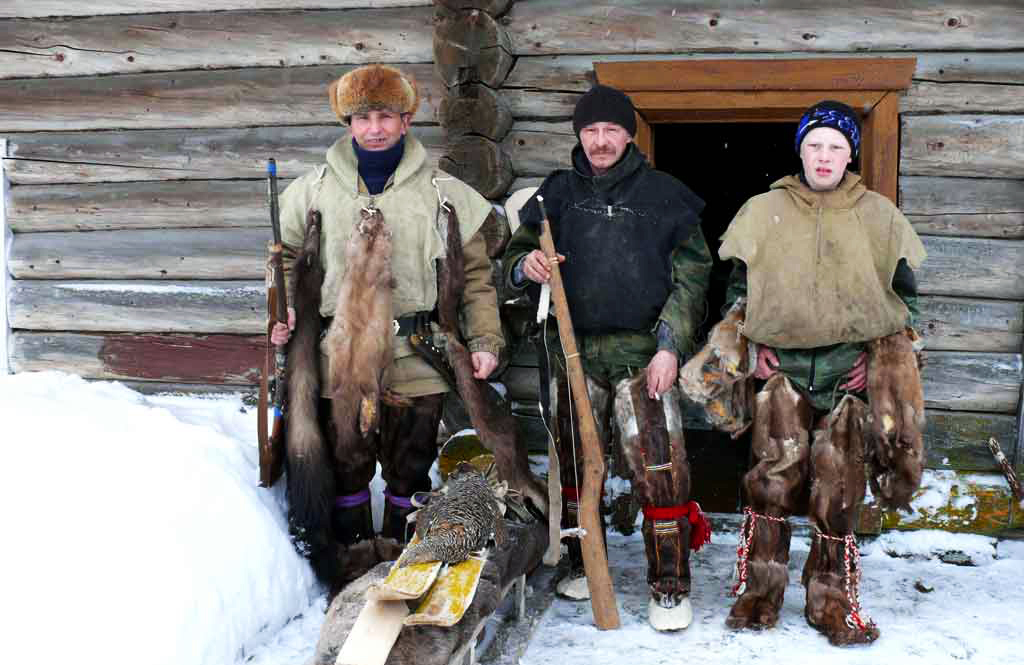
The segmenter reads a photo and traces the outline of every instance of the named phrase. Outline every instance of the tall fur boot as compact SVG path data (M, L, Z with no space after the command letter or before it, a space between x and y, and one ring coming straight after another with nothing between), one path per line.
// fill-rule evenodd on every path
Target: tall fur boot
M725 623L732 628L768 629L777 623L788 579L788 569L791 528L787 520L748 511L743 527L738 564L739 582L734 592L739 595Z
M861 568L856 546L852 536L829 536L818 532L813 540L811 550L802 575L802 580L806 590L805 616L809 624L824 634L833 645L840 646L873 642L879 637L879 630L871 620L861 614L858 596L858 590Z

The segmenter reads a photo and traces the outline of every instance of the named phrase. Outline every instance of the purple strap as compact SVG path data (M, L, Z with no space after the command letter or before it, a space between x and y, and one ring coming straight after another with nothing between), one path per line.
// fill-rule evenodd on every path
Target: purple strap
M387 501L396 507L408 509L414 507L411 501L411 497L404 497L395 495L386 489L384 493Z
M370 500L370 494L368 489L361 490L363 491L348 495L338 495L335 499L335 506L339 508L352 508L364 504Z

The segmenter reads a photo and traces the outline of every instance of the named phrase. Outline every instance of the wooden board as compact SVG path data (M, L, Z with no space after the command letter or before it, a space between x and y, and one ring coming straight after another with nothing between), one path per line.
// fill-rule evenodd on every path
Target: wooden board
M60 77L226 68L358 64L381 62L433 62L433 9L429 7L403 7L295 12L293 4L290 11L250 11L142 14L49 20L37 19L0 21L0 78Z
M989 237L998 238L1024 238L1024 180L938 177L905 175L900 177L900 193L901 209L908 217L918 232L923 234Z
M291 68L252 68L228 71L184 71L171 74L164 73L54 79L21 79L0 81L0 132L59 131L97 129L146 129L240 127L267 125L327 125L339 122L327 100L327 85L354 66L311 66ZM431 64L414 64L401 67L419 81L421 105L414 119L418 122L433 122L441 92Z
M11 309L10 326L17 329L61 331L162 332L260 334L266 330L266 294L264 281L126 281L114 282L93 280L74 282L46 280L15 280L10 283L9 294Z
M327 125L231 129L139 130L112 132L81 131L9 134L5 169L13 185L163 180L265 178L267 157L276 157L279 177L286 180L324 163L326 150L347 132L337 121ZM411 133L425 145L430 163L435 163L446 146L445 130L436 125L415 125Z
M988 0L953 9L925 0L913 0L896 4L875 0L858 4L855 12L846 4L815 6L811 12L803 1L774 2L770 8L754 3L734 3L710 5L683 4L666 0L644 0L617 5L582 3L565 0L535 0L515 4L509 14L509 31L516 54L527 55L606 52L670 52L684 49L688 51L832 51L992 50L1020 48L1024 24L1024 11L1017 5Z
M1018 241L977 238L953 238L938 236L925 236L921 238L929 256L917 271L918 286L920 294L995 298L1000 299L1024 300L1024 271L1019 269L1024 263L1024 243Z
M948 411L928 409L926 413L926 425L924 434L926 462L928 468L949 470L999 472L1000 468L988 448L987 439L994 436L1011 450L1017 436L1017 423L1015 415Z
M128 379L178 383L253 385L258 382L266 341L266 336L125 334L32 333L15 331L11 339L10 355L12 371L59 370L74 373L90 379Z
M430 625L449 627L459 622L474 599L487 558L486 552L482 557L473 556L457 564L447 566L415 611L403 620L406 625Z
M1024 303L1017 301L985 300L936 296L921 296L918 302L920 316L914 325L924 337L927 350L948 350L1001 352L1014 353L1020 350L1024 341Z
M992 112L1020 114L1024 112L1024 89L1019 85L1005 85L962 83L935 83L923 81L915 81L901 100L900 113L988 113Z
M1024 178L1024 116L1016 115L948 115L944 116L905 116L901 123L900 173L908 175L952 176L984 178ZM1024 192L1019 200L1020 209L1024 209Z
M88 16L136 13L140 7L136 0L103 0L84 3L70 3L65 0L7 0L0 10L0 18L21 18L63 16ZM223 11L245 9L291 9L297 3L280 0L146 0L145 7L148 11L157 12L188 11ZM301 6L306 9L330 9L399 6L430 5L433 0L303 0Z
M270 236L269 228L246 229L202 229L74 232L62 233L24 233L15 235L8 267L15 278L52 279L261 279L265 272L266 246Z
M336 665L384 665L403 627L404 620L409 614L409 609L404 601L391 601L368 598L356 619L334 661Z

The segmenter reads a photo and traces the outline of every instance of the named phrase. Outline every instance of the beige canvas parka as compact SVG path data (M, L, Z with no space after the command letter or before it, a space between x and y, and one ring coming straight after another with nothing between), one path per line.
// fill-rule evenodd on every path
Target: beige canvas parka
M849 342L862 342L900 331L908 324L908 309L891 286L898 261L903 257L912 268L918 268L927 256L924 247L908 221L888 198L866 189L857 173L847 173L837 189L825 192L813 191L793 175L774 182L769 192L751 198L737 214L723 236L719 256L724 260L736 257L747 265L747 309L744 335L755 342L782 349L803 349Z
M280 214L286 279L291 290L291 268L302 243L307 212L314 208L322 214L321 254L325 275L321 296L321 316L332 317L344 271L344 250L363 207L378 207L392 232L393 305L395 317L435 308L437 297L436 260L444 256L446 245L438 229L440 202L445 199L456 209L464 245L466 283L461 312L463 329L470 351L488 351L497 355L503 346L491 265L480 228L494 207L468 185L430 166L425 148L413 135L406 134L404 154L382 193L370 195L358 173L358 164L349 132L327 150L327 163L294 180L280 196ZM438 393L449 389L440 375L414 354L405 337L394 337L394 362L385 375L385 385L397 394L415 396ZM329 394L331 386L323 386L323 394Z

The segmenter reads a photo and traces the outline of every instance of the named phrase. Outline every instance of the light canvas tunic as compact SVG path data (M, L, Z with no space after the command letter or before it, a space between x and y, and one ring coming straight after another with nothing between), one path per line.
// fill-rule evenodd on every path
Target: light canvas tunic
M393 317L434 309L437 299L436 260L445 255L445 241L438 230L440 195L456 210L465 247L466 289L463 298L464 331L471 351L488 351L497 354L503 345L489 262L482 237L477 232L493 208L489 202L464 183L429 166L424 146L410 134L406 134L404 154L383 192L370 196L358 174L358 162L348 133L328 150L326 164L299 177L282 194L280 204L282 239L285 249L285 266L290 288L290 269L303 241L307 210L316 209L322 214L321 257L325 271L320 310L321 316L333 316L344 271L344 250L365 206L379 209L392 233ZM443 392L449 388L440 375L414 354L405 337L395 337L393 366L386 372L385 386L402 395L413 396ZM324 385L322 394L329 395L331 386Z
M866 189L857 174L847 173L837 190L816 193L792 175L773 183L769 192L751 198L737 214L723 236L719 254L722 259L738 258L747 265L747 309L744 335L758 343L781 349L803 349L843 343L868 341L900 331L908 324L908 309L892 287L893 274L901 257L913 268L918 268L927 255L921 242L904 216L886 197Z

